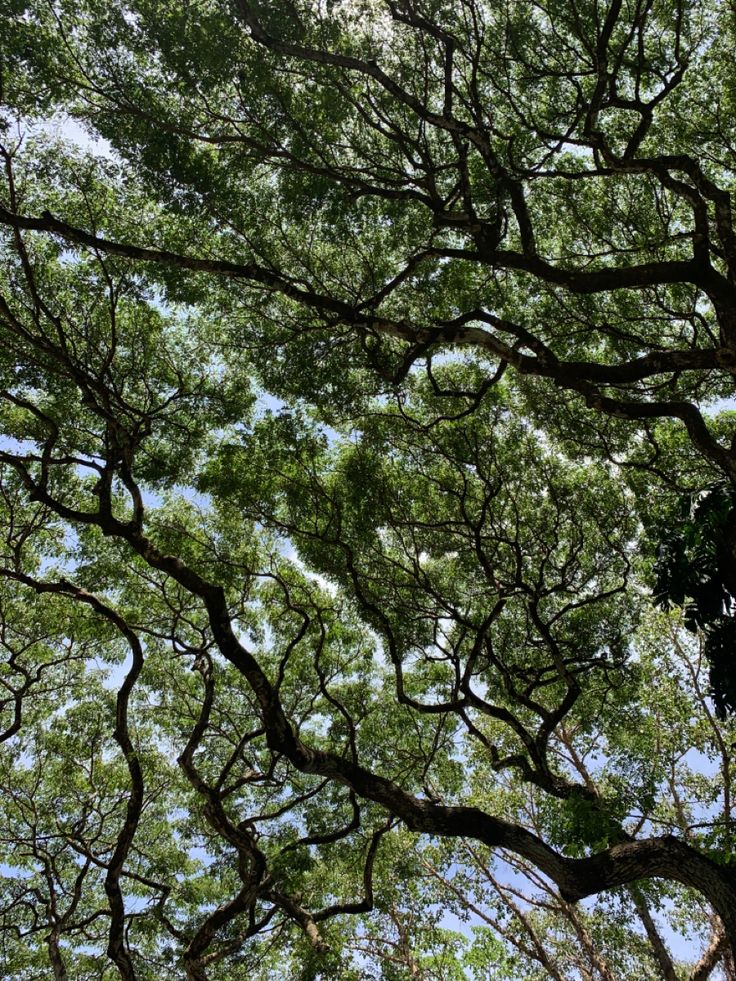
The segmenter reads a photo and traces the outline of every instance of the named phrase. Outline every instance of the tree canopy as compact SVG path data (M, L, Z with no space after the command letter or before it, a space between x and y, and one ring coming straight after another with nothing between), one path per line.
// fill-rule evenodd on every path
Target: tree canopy
M731 207L736 167L736 9L718 0L518 0L286 0L99 3L95 0L7 0L0 26L0 512L0 841L0 960L12 978L237 979L683 978L736 977L736 846L731 765L736 736L736 415L736 244ZM673 931L691 938L692 959L672 953Z

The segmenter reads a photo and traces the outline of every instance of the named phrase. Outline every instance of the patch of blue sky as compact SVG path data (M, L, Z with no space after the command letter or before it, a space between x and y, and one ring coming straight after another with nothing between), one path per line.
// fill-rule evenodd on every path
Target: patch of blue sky
M107 159L118 161L120 159L109 142L90 127L86 126L71 116L59 113L46 119L21 122L22 130L27 136L45 134Z

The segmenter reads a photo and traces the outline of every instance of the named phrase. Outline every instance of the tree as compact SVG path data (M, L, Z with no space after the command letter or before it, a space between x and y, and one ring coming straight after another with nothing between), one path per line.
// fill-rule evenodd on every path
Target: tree
M576 3L386 2L164 5L142 1L125 5L20 3L2 27L4 124L0 294L3 539L1 617L6 862L0 928L12 976L155 978L316 977L457 977L467 938L446 928L438 911L449 901L498 925L494 904L528 926L529 943L514 954L482 931L467 966L502 976L533 960L547 975L679 974L658 929L656 907L672 895L713 924L698 976L733 970L736 918L729 721L713 716L698 667L671 626L665 651L651 632L651 599L698 602L702 580L676 585L660 545L680 562L695 547L716 563L727 621L734 570L736 452L732 412L714 410L733 393L734 307L732 10L720 3ZM605 931L572 904L611 891L638 913L649 945L621 927L631 961L607 967ZM549 901L541 919L487 863L499 848ZM104 156L48 135L54 113L78 120L111 148ZM721 715L734 708L728 648L721 643L711 678ZM719 520L700 528L696 511L671 528L680 499L715 493ZM719 773L666 770L695 750L718 753ZM552 938L576 935L589 959L563 964ZM585 758L594 742L606 760L599 773ZM653 702L654 677L671 697Z

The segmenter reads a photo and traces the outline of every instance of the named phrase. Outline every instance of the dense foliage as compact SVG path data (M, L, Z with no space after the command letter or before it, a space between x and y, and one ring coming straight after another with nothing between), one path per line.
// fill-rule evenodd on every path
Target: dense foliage
M731 213L736 148L736 11L718 0L526 0L505 4L481 0L194 0L190 3L8 0L0 26L0 511L0 842L0 962L8 978L241 979L675 979L736 978L736 847L732 780L736 571L736 430L731 403L736 362L736 242Z

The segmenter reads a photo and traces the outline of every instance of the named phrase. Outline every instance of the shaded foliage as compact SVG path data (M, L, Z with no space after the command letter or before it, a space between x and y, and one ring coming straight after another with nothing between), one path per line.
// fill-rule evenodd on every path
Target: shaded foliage
M672 522L660 540L654 571L656 578L654 593L655 603L666 608L673 604L682 607L685 627L694 632L702 629L705 635L704 653L710 664L710 680L717 709L722 716L728 711L736 712L736 598L731 590L734 579L734 500L730 484L720 482L705 489L695 502L689 496L680 500L680 519Z

